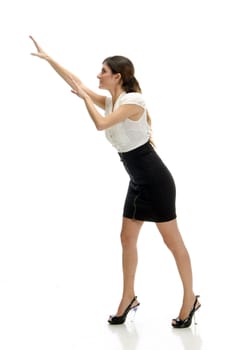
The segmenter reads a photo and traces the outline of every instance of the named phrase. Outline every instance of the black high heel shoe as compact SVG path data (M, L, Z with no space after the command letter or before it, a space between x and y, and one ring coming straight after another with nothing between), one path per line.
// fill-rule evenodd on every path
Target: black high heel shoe
M138 307L141 304L139 303L134 306L132 306L135 301L138 298L135 296L127 307L124 312L121 316L110 316L108 320L109 323L113 325L116 325L123 324L125 321L129 312L132 311L136 312Z
M185 328L190 327L192 323L192 319L195 313L201 306L200 302L197 306L199 295L197 295L191 311L186 319L182 320L178 318L172 320L172 326L175 328Z

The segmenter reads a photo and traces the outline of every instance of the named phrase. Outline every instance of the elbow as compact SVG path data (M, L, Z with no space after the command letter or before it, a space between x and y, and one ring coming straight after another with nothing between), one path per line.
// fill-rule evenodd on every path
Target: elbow
M99 131L103 131L105 128L105 126L103 122L98 122L100 123L95 123L96 129Z

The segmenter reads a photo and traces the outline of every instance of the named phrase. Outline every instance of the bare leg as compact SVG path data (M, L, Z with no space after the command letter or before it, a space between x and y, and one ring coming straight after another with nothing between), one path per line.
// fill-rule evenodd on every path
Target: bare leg
M181 309L178 317L182 320L186 318L189 314L193 306L195 300L195 296L193 290L193 280L191 263L189 254L186 248L178 228L177 222L176 220L172 220L168 222L158 223L156 224L162 236L165 243L172 253L175 259L180 277L182 282L183 288L183 301Z
M133 220L127 218L123 218L121 234L122 254L123 281L123 292L122 297L116 316L122 315L126 308L134 297L135 295L134 286L135 276L137 265L138 260L137 249L137 242L140 230L144 221ZM136 300L135 304L138 302Z

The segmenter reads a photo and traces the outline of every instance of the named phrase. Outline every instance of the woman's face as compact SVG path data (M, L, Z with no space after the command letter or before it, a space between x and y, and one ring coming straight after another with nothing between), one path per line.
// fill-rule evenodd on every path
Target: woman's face
M101 71L97 76L97 77L99 80L99 88L102 89L110 90L115 87L118 82L119 84L119 78L120 74L119 73L113 74L109 66L103 63Z

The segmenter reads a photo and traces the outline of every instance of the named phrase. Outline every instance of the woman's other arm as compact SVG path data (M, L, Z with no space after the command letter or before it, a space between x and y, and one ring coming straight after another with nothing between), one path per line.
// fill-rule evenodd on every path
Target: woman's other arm
M141 116L145 110L141 106L134 104L126 104L122 105L116 110L111 113L105 117L101 115L95 107L91 98L79 84L76 84L74 80L72 84L76 85L72 92L84 100L85 105L87 110L97 129L98 130L104 130L118 123L119 123L128 118L134 120L138 120Z

